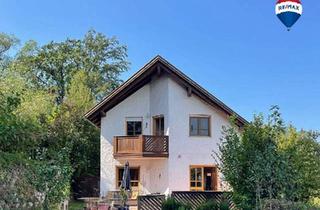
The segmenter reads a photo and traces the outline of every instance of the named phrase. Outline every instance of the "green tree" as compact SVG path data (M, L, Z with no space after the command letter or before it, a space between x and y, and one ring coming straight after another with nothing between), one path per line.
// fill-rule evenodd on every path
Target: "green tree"
M280 136L279 141L278 139L279 150L286 159L288 163L288 172L287 177L290 177L290 180L287 180L286 195L288 200L306 202L310 200L310 198L315 198L320 196L320 145L317 141L318 133L312 132L302 131L298 131L293 127L289 125L287 132Z
M49 115L52 109L53 102L53 97L40 90L28 88L24 80L16 74L7 74L5 78L0 78L0 150L8 152L22 152L30 155L40 143L40 140L45 128L42 122L44 118Z
M68 39L62 42L53 42L39 47L36 42L32 41L27 43L21 50L17 57L17 61L14 66L19 66L24 74L34 85L56 93L56 100L58 105L63 102L72 80L75 73L79 71L83 71L87 74L87 79L86 83L97 100L99 100L113 89L120 84L121 80L119 79L120 73L126 71L128 66L127 57L127 50L125 46L120 45L116 38L108 38L102 34L90 29L83 39Z
M319 177L320 171L319 163L320 159L319 150L320 144L316 141L317 135L313 132L297 131L291 126L284 125L278 107L273 107L272 112L266 123L261 115L254 118L253 122L246 125L242 132L236 126L224 128L224 136L221 143L219 156L221 170L224 175L226 180L231 186L234 192L234 197L239 206L245 209L262 209L263 205L266 200L283 199L295 202L307 202L312 198L320 195L320 181Z
M119 44L118 40L114 38L109 38L92 30L87 33L83 39L70 39L60 42L53 42L40 46L34 41L29 41L15 54L10 50L17 45L18 41L12 36L0 34L0 60L1 64L0 75L0 152L4 152L14 156L21 155L35 162L36 167L16 167L22 170L16 177L23 177L30 172L36 182L30 183L21 179L29 191L37 190L47 196L44 201L45 208L60 201L67 195L64 190L69 191L70 181L77 181L81 175L98 175L100 162L100 143L99 132L97 128L84 119L83 114L99 100L120 84L119 75L128 68L126 47ZM13 173L14 169L9 170L4 172L0 171L0 175L4 174ZM60 151L65 150L63 161L59 157ZM57 191L49 191L45 186L49 186ZM21 198L25 197L21 191ZM73 170L68 170L70 165ZM73 171L70 177L69 171Z
M81 70L77 72L76 72L71 80L69 89L67 93L66 100L66 104L71 107L73 108L73 114L77 114L77 115L81 116L95 104L95 101L94 96L89 87L87 83L88 83L89 79L85 71Z
M67 122L74 127L72 135L73 148L71 160L73 167L75 171L75 179L82 174L86 174L97 175L99 172L100 160L99 156L100 152L100 139L99 130L95 127L91 125L88 121L83 118L83 114L90 108L94 105L95 102L94 97L90 89L87 84L88 78L87 74L83 71L78 71L74 76L71 82L69 90L67 94L66 99L64 105L67 110L68 115L63 117L63 121Z
M14 36L3 33L0 33L0 76L6 68L10 61L11 60L9 54L8 56L9 51L19 43L19 40L15 37Z

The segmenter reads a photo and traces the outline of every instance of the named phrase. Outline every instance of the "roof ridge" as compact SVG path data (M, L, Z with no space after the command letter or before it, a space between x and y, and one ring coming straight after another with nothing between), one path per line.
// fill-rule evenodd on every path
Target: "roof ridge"
M140 88L134 86L139 86L138 84L142 82L141 78L148 78L148 76L152 75L152 71L149 75L143 74L150 70L151 72L151 67L158 62L162 63L166 69L172 73L181 80L185 84L192 86L195 91L200 94L203 100L208 100L209 104L217 106L225 112L230 115L235 115L239 121L243 124L245 124L249 122L245 119L208 91L181 71L167 60L160 55L157 55L153 58L135 73L131 77L118 87L105 97L84 115L86 118L92 122L97 120L97 116L101 121L101 111L105 111L109 107L113 105L106 105L110 100L118 95L123 89L127 88L126 92L129 96L132 90L128 89L131 86L135 88ZM119 96L118 99L120 98L123 96ZM115 103L112 101L109 103ZM101 108L105 106L108 106L104 108Z
M235 117L241 118L244 122L248 123L248 121L232 109L228 106L221 100L215 96L210 92L204 88L199 84L191 78L178 68L172 64L167 60L164 58L160 56L161 60L163 61L172 68L184 77L190 82L194 84L195 85L209 96L213 98L217 103L225 108L230 112L235 115L237 116Z
M110 97L116 92L120 90L122 88L134 78L144 70L146 70L148 66L157 61L158 57L163 58L159 55L157 55L157 56L153 58L141 68L130 77L124 82L108 94L99 102L94 106L87 112L86 112L84 116L87 117L97 108L103 105L103 101L104 101Z

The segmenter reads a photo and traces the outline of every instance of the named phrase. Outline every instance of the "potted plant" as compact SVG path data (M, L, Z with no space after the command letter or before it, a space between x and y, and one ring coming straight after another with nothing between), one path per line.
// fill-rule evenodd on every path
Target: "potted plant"
M129 193L130 195L129 191L125 190L124 188L120 188L120 193L121 205L123 206L118 207L118 210L129 210L129 205L128 207L127 203L129 197Z

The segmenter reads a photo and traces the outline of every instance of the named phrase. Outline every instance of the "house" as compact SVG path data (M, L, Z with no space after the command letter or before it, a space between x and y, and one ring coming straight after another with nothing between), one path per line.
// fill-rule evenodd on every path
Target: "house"
M85 117L101 129L101 172L100 193L102 197L109 191L113 191L119 188L125 162L129 161L130 165L131 181L134 190L140 194L147 194L156 193L167 194L173 191L223 191L223 181L212 156L213 152L218 150L218 144L222 135L222 127L229 125L229 117L234 114L238 126L242 127L247 121L176 68L163 58L158 55L143 67L129 79L89 111Z

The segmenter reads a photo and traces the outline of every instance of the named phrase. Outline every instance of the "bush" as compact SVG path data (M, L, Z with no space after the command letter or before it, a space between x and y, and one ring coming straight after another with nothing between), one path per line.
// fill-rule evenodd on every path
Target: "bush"
M0 204L0 209L13 209L37 207L41 204L41 197L39 193L33 185L29 181L28 177L32 172L31 167L32 169L33 162L25 159L22 155L18 154L12 154L0 152L0 195L1 199Z
M285 200L281 200L274 199L270 200L265 200L264 203L262 210L271 210L275 209L288 210L320 210L320 208L310 204L299 202L293 202Z
M219 206L214 200L210 200L206 202L201 205L196 209L198 210L219 210Z
M229 203L227 200L222 200L219 205L219 209L222 210L230 210Z
M29 160L26 156L19 154L15 154L0 152L0 209L34 209L38 207L42 209L52 209L69 196L70 186L69 181L72 173L71 166L65 158L63 151L58 153L56 159L48 161L44 160Z
M320 208L320 197L314 197L310 199L309 202L310 204L316 207Z
M286 125L281 117L278 107L274 106L267 121L263 116L255 116L253 122L248 123L240 133L238 127L235 123L230 127L224 127L224 135L221 143L219 147L219 152L215 152L215 157L220 165L220 171L224 176L225 181L230 185L233 191L233 201L241 209L262 209L264 199L282 199L294 202L298 201L304 203L308 203L312 198L320 196L320 145L316 138L320 137L318 132L310 131L298 130L291 125Z
M204 203L197 208L197 210L230 210L229 204L228 200L224 199L222 199L221 202L218 203L214 200L210 200Z
M163 202L162 206L162 210L190 210L192 209L190 205L187 205L177 201L173 198L167 198L169 199L165 199L167 200Z

